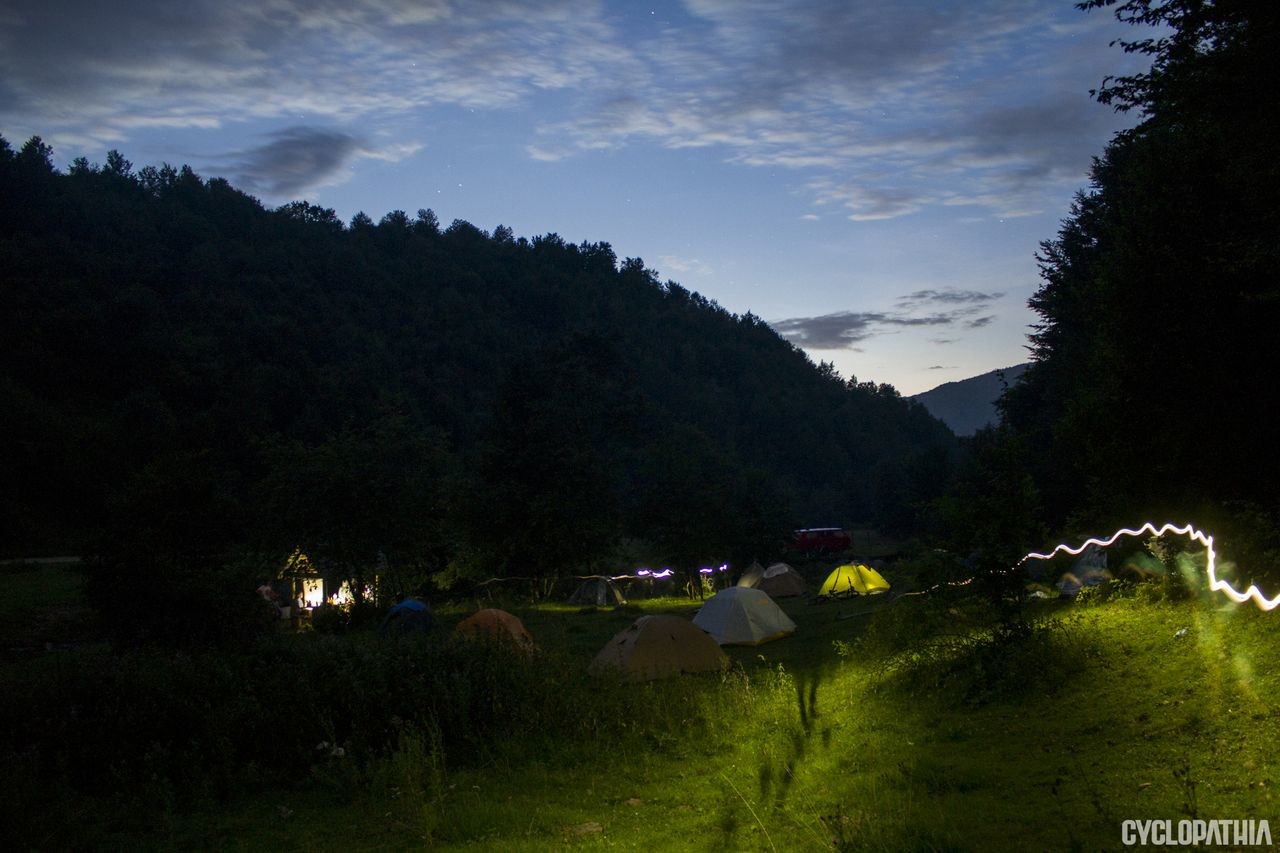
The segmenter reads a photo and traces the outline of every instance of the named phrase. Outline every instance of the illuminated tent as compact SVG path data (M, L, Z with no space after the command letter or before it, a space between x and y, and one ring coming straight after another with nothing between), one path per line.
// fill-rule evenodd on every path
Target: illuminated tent
M693 619L693 624L708 632L719 645L756 645L791 635L796 631L796 625L766 593L758 589L737 586L722 590L707 600Z
M647 615L639 618L628 627L614 636L600 651L590 665L589 672L596 676L612 676L632 681L648 681L682 674L723 670L729 668L729 660L713 639L688 620L672 615Z
M428 633L436 627L436 619L424 602L414 598L407 598L392 607L382 621L379 632L382 637L411 635Z
M533 650L535 646L534 641L518 617L501 609L487 608L481 610L459 623L455 630L460 634L469 638L486 638L499 642L511 642L518 648L524 650Z
M832 571L820 588L819 595L837 597L856 595L865 595L882 593L890 589L890 584L875 570L863 564L845 564Z
M602 576L596 576L583 581L569 597L568 602L573 604L603 606L614 606L627 603L619 587L609 578Z
M792 567L785 563L775 563L765 569L754 563L738 582L739 587L759 589L774 598L805 595L808 591L807 585L803 577Z

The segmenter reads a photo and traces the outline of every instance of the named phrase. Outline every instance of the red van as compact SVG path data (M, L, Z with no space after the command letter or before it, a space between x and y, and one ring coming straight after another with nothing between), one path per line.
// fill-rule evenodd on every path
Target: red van
M832 552L840 552L852 548L852 537L848 531L840 528L808 528L795 530L793 534L792 548L800 553L808 555L820 555Z

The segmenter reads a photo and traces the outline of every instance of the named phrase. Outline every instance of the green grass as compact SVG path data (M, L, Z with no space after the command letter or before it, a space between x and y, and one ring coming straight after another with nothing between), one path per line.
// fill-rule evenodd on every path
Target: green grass
M407 736L390 756L362 769L338 759L298 785L190 809L156 808L140 793L129 808L94 806L52 831L44 846L61 847L89 837L98 848L372 850L376 849L543 850L583 849L806 850L1026 850L1119 848L1121 820L1159 818L1274 818L1280 653L1275 637L1277 616L1215 601L1151 602L1130 598L1083 605L1043 604L1039 629L1001 645L990 640L983 606L970 602L940 605L917 599L812 603L781 601L800 627L794 637L757 647L729 649L735 671L674 684L616 685L583 680L584 689L627 692L614 707L639 711L609 738L496 743L482 755L447 762L429 737ZM548 605L513 607L542 647L568 667L583 668L603 642L643 612L692 613L695 603L663 598L611 610ZM460 609L441 613L446 624L467 615Z

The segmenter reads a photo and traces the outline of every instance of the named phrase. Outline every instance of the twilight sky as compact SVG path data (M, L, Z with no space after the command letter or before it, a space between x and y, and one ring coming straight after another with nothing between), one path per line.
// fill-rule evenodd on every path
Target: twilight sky
M1108 42L1139 35L1104 12L1079 13L1068 0L811 0L684 0L656 3L531 0L114 0L0 0L0 132L15 148L34 133L53 146L60 167L81 154L98 163L115 147L136 165L185 162L207 177L221 175L272 207L300 197L334 209L345 220L361 209L377 220L390 210L432 208L445 225L457 217L486 230L505 223L520 237L556 232L570 242L603 241L735 312L753 311L817 359L834 361L843 376L891 383L905 394L1026 360L1027 299L1037 287L1035 247L1054 235L1090 165L1114 131L1133 121L1089 99L1103 77L1143 67Z

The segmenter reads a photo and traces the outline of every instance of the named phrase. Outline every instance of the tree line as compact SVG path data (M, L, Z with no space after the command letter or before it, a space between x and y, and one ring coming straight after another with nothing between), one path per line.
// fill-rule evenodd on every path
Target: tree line
M1120 42L1122 50L1151 57L1148 71L1106 79L1094 94L1100 102L1141 117L1136 127L1117 134L1092 164L1090 187L1080 192L1056 236L1040 246L1041 285L1030 303L1040 318L1030 337L1031 367L1002 398L1002 426L976 438L958 495L1004 495L970 506L1020 519L1012 535L1030 545L1050 531L1082 534L1155 520L1195 521L1214 530L1243 569L1264 574L1280 563L1280 455L1275 451L1277 388L1273 375L1280 304L1280 167L1274 154L1280 119L1277 95L1280 10L1272 4L1198 0L1089 0L1081 10L1111 9L1121 20L1145 27L1148 36Z
M59 171L49 147L35 136L16 150L0 139L0 337L6 344L0 367L1 542L11 556L72 549L114 561L122 584L154 563L158 577L177 564L223 566L245 555L307 553L352 573L379 560L408 577L572 574L608 568L635 552L682 564L767 557L795 526L873 522L908 531L932 496L955 441L945 427L888 385L841 379L829 365L817 365L753 314L736 315L599 242L572 244L554 233L526 239L499 225L490 233L460 219L443 228L431 210L340 220L333 210L300 201L270 209L220 178L205 179L187 167L135 166L114 150L102 165L80 159Z

